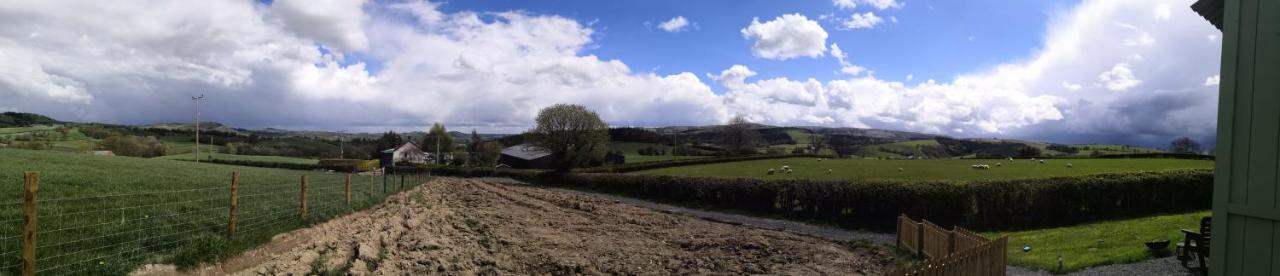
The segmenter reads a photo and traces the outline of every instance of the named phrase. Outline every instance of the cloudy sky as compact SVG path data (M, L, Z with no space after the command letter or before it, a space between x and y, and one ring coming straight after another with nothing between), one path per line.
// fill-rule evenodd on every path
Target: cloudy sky
M964 137L1011 137L1075 143L1098 142L1163 145L1177 135L1211 142L1215 130L1221 34L1188 8L1192 0L1108 1L937 1L913 0L721 1L468 0L447 2L339 0L213 1L0 1L0 110L42 113L64 120L140 124L191 120L194 95L205 94L201 117L241 127L371 131L421 129L438 120L456 129L478 128L483 132L516 132L528 128L539 108L556 103L578 103L594 109L614 126L715 125L736 114L764 124L864 127L936 133Z

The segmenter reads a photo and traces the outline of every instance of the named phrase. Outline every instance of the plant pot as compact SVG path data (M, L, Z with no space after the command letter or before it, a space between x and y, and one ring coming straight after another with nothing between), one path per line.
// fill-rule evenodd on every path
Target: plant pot
M1144 242L1148 249L1153 250L1158 250L1167 248L1169 246L1170 242L1169 240L1153 240L1155 241L1152 241Z

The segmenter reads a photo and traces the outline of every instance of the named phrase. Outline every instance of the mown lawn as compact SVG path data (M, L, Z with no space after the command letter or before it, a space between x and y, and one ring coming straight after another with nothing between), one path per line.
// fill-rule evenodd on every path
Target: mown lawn
M1200 218L1211 215L1210 210L1190 213L1156 216L1132 219L1108 221L1058 228L1008 232L990 232L981 234L993 238L1005 235L1009 236L1008 256L1011 265L1026 267L1057 273L1070 272L1101 265L1131 263L1168 255L1155 254L1171 254L1176 243L1183 239L1183 235L1178 229L1198 229ZM1154 240L1171 240L1168 251L1161 253L1153 253L1146 248L1144 242ZM1063 258L1061 271L1058 266L1058 256ZM1028 245L1032 250L1025 252L1021 249Z
M368 176L353 176L351 205L346 204L344 196L344 174L247 167L158 159L100 156L52 151L0 149L0 275L17 274L21 262L18 254L21 219L23 171L40 171L39 199L38 268L40 274L106 275L125 274L141 263L172 263L189 266L202 261L212 261L268 241L273 235L327 220L336 216L372 206L384 198L381 179ZM234 239L226 238L228 214L230 178L232 172L240 172L240 182L237 231ZM303 223L299 213L300 179L303 175L308 177L308 219ZM393 181L387 192L394 192L400 184ZM412 187L413 181L407 181L404 188Z
M819 162L817 158L788 158L709 164L666 168L634 172L640 174L689 176L740 177L771 179L828 179L832 180L851 179L947 180L1018 179L1081 175L1114 172L1149 171L1196 168L1213 168L1213 161L1176 159L1073 159L1047 160L1044 164L1023 159L1012 162L1001 159L985 160L963 159L909 160L827 159ZM794 174L776 173L770 176L766 173L769 168L778 169L784 165L792 167ZM986 164L990 166L989 171L970 168L972 164ZM1068 162L1074 166L1068 167Z
M673 151L671 146L654 143L622 142L614 142L610 144L609 151L621 151L626 158L626 163L638 163L658 161L704 158L707 156L680 156L662 155L658 156L650 155L640 155L638 150L645 148L651 148L663 150L669 154Z

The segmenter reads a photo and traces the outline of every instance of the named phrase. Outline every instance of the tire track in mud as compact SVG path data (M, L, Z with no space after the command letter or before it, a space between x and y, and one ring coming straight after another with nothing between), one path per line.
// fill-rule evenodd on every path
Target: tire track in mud
M470 179L439 178L392 197L380 206L330 221L313 227L284 234L260 249L277 248L275 252L248 252L256 258L236 265L235 260L200 271L231 272L238 275L301 275L309 273L332 272L356 275L487 274L821 274L877 275L893 268L892 256L881 249L784 232L720 223L679 215L668 214L596 196L545 189L519 184L508 184ZM291 249L281 252L276 242L295 241Z

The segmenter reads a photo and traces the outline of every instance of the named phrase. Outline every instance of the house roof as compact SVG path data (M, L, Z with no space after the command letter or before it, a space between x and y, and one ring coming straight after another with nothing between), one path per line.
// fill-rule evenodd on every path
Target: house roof
M1222 30L1223 26L1224 6L1224 0L1199 0L1192 4L1191 8L1207 20L1218 29Z
M532 160L551 155L551 152L547 150L527 143L505 148L501 152L501 154L510 156L526 160Z

